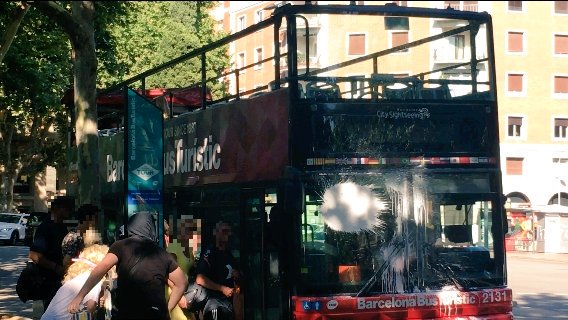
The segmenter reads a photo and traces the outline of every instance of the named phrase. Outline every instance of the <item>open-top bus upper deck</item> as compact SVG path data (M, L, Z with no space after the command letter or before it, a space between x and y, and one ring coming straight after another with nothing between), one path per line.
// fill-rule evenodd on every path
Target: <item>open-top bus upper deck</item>
M394 5L286 5L274 8L271 17L131 80L138 81L180 63L196 62L209 71L208 52L227 46L231 49L234 63L231 70L209 78L204 71L201 82L190 85L202 93L200 101L192 105L175 105L174 98L181 89L166 90L154 101L165 109L164 138L164 180L167 215L174 221L191 217L206 234L217 219L232 221L238 241L232 251L240 259L245 275L245 313L247 319L351 319L464 318L511 319L511 292L506 286L503 228L504 220L499 161L497 108L491 18L487 13L439 9L402 7ZM228 91L207 93L205 88L220 79Z

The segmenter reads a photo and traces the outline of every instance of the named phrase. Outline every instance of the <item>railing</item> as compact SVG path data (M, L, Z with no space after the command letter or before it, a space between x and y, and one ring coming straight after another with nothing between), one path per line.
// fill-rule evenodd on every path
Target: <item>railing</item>
M448 8L449 7L453 9L463 11L478 12L478 5L477 3L471 4L465 4L460 1L460 3L444 3L444 8Z

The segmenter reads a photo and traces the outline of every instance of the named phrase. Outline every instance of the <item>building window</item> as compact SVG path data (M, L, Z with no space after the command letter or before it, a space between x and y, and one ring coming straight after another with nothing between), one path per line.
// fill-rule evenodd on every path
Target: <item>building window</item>
M467 11L477 12L478 10L478 1L444 1L444 8L448 8L448 7L452 8L456 10Z
M246 65L245 54L244 52L239 52L237 56L237 68L239 69L243 69L245 66ZM244 72L244 70L239 71L242 72Z
M568 76L554 76L554 92L555 94L565 96L563 95L568 95Z
M523 11L523 6L522 1L508 1L508 10L511 11Z
M509 175L522 175L523 171L523 164L524 158L515 158L511 157L511 158L507 157L506 160L506 174Z
M287 33L285 31L281 31L279 34L279 46L281 49L286 47L287 45Z
M522 93L524 88L523 83L524 79L524 75L522 74L508 74L507 77L507 91L513 93Z
M259 10L255 12L255 23L259 23L259 22L263 21L263 10Z
M239 16L237 19L237 31L240 31L245 29L246 27L246 18L243 14L243 16Z
M255 49L255 66L254 68L258 70L259 69L261 69L263 64L262 63L258 64L256 64L257 63L263 60L263 48L257 48Z
M564 139L568 138L567 132L568 130L568 119L566 118L555 118L554 121L554 136L555 138Z
M556 157L555 156L552 160L553 164L560 165L568 165L568 158Z
M508 136L511 137L521 137L522 131L522 122L523 118L521 117L508 117L508 126L507 124L508 130Z
M554 35L554 52L555 54L564 55L568 54L568 35Z
M518 53L523 52L523 33L521 32L508 32L508 42L507 40L508 48L508 52Z
M392 48L403 45L408 43L409 39L409 37L408 32L391 32L391 48ZM408 52L409 50L407 47L406 49L398 51L399 52Z
M349 36L349 40L348 55L364 55L366 51L365 45L365 41L366 37L365 34L350 34Z
M454 51L454 57L456 60L460 60L464 59L465 45L465 36L463 35L456 35L451 38L452 43L453 41Z
M560 14L568 14L568 1L554 1L555 5L555 13Z

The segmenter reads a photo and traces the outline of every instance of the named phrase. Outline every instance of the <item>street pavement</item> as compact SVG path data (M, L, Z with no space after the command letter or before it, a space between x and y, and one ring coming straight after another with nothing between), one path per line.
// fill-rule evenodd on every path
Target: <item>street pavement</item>
M545 320L568 319L568 254L550 254L523 252L507 252L508 282L513 291L514 308L513 312L516 320L532 319ZM16 282L19 274L24 267L28 257L29 247L25 246L0 246L0 320L24 320L39 319L38 312L42 306L31 302L23 303L18 297L15 291Z
M515 320L541 319L545 320L568 319L568 254L552 254L521 252L507 252L507 265L509 287L513 290L514 312Z
M33 302L29 301L24 304L18 297L15 290L18 277L21 271L25 266L30 248L26 246L2 246L0 249L0 319L4 320L8 319L13 320L22 320L34 318L33 313Z

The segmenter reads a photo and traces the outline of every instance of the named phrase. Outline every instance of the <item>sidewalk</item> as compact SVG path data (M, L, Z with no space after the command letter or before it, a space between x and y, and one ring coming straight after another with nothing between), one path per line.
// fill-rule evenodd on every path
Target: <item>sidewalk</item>
M540 253L536 252L516 251L510 251L506 253L506 257L514 257L524 259L533 259L545 261L550 261L557 262L568 263L568 254L556 253Z
M0 320L38 320L40 319L42 314L43 314L43 305L42 301L35 301L30 303L32 303L32 314L31 318L23 316L11 314L8 314L0 312Z

